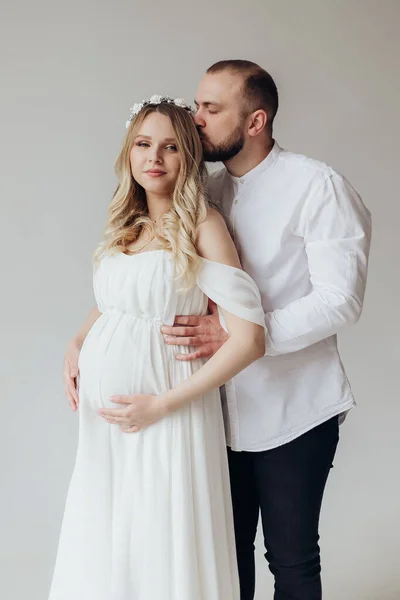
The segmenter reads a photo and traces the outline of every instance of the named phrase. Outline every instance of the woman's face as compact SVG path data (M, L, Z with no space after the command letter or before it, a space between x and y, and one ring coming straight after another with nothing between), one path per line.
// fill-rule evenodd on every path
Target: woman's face
M174 189L180 170L181 158L177 148L174 131L170 119L165 115L153 111L146 117L141 125L130 153L131 172L135 181L141 185L147 193L160 196L171 195Z

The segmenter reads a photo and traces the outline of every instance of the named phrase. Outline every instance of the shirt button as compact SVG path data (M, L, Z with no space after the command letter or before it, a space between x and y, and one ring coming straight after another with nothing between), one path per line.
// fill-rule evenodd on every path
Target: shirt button
M238 201L236 198L234 201L234 204L237 204L238 202Z
M244 182L243 178L242 180L241 178L239 182L241 183L239 184L241 184L245 183Z

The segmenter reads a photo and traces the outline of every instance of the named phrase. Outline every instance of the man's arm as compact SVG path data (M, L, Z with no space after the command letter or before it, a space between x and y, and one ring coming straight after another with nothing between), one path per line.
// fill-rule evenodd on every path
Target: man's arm
M370 214L353 188L341 175L333 173L325 179L305 204L300 216L297 234L303 238L312 288L309 294L290 303L285 307L266 313L265 318L268 334L266 354L270 356L298 351L339 332L344 326L355 323L361 314L366 284L368 260L371 236L371 221ZM199 357L212 355L221 344L221 337L225 335L219 323L217 313L206 317L177 317L173 327L165 327L161 330L166 336L166 343L172 345L190 345L197 348L194 352L176 356L181 360L192 360Z
M333 172L321 185L303 207L300 219L298 233L304 240L312 289L308 295L292 302L285 307L266 313L265 318L270 338L270 345L265 352L270 355L294 352L300 350L335 334L346 325L356 323L362 311L367 275L367 269L371 235L371 223L370 214L355 191L345 179Z

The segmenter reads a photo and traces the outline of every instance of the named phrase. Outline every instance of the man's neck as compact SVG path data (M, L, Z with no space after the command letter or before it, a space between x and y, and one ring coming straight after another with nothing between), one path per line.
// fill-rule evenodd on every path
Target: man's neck
M230 174L235 177L241 177L259 165L270 153L274 145L274 141L272 138L261 144L254 144L249 147L244 147L241 152L233 158L225 162L224 165Z

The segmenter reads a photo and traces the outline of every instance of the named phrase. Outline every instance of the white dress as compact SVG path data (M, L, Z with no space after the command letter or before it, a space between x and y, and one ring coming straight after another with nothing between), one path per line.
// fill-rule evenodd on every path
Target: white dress
M104 258L94 276L94 291L101 314L86 337L79 359L80 378L79 387L80 404L79 441L75 466L68 494L49 600L239 600L239 592L231 502L223 421L219 391L215 390L138 433L122 433L118 426L106 423L96 412L101 407L117 407L109 401L112 395L141 393L162 394L201 367L204 361L180 362L175 358L176 353L190 351L187 347L176 348L166 344L160 331L162 324L173 324L175 315L207 313L207 295L220 306L243 318L264 325L259 291L250 277L240 270L203 259L197 285L190 292L182 293L177 291L171 254L163 249L132 255L121 254Z

